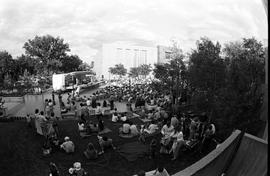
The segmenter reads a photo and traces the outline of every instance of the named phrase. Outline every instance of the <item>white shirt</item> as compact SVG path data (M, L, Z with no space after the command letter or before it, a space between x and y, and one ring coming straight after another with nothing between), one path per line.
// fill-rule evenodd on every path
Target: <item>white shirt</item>
M120 118L121 120L122 121L126 121L128 119L126 118L128 117L124 116Z
M174 131L174 127L172 125L169 127L165 124L162 128L161 132L165 137L169 137Z
M86 103L87 106L90 106L91 104L91 100L87 100Z
M85 128L84 129L84 124L83 123L81 124L78 123L78 127L79 131L83 131Z
M113 122L117 122L118 118L118 116L113 114L112 116L112 120Z

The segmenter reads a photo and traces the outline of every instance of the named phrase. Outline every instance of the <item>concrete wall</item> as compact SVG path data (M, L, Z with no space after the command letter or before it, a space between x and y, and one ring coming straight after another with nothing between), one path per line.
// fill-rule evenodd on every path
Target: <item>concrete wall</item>
M207 176L218 176L222 174L224 170L224 169L230 160L232 154L237 146L237 144L240 138L240 133L242 133L238 130L234 131L231 136L227 139L216 149L200 160L189 167L173 175L174 176Z
M247 134L245 134L242 139L241 142L239 149L238 149L236 154L226 173L227 176L266 176L267 174L267 156L268 144L266 141L251 135Z

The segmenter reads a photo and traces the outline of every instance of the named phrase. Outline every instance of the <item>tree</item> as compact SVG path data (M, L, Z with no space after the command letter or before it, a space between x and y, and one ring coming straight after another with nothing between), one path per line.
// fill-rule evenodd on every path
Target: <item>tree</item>
M138 69L138 74L143 76L145 78L148 74L149 76L149 74L151 71L151 65L149 64L144 64L140 65L137 69Z
M30 57L38 61L36 62L42 64L44 69L41 70L46 72L49 73L52 71L57 71L62 65L61 60L65 58L67 54L66 52L70 51L68 43L64 43L64 40L58 37L54 37L50 35L45 35L47 36L35 36L35 38L26 42L23 47L25 50L25 54Z
M171 48L172 53L170 58L167 63L163 64L155 64L153 71L155 78L159 80L163 85L163 90L169 90L173 99L172 98L172 103L176 103L176 98L178 98L183 90L186 80L185 82L185 77L186 67L183 60L184 59L184 55L175 42L173 45ZM157 85L162 85L157 82L154 83Z
M131 67L130 69L129 76L133 78L137 78L139 75L139 71L138 67Z
M216 98L220 89L224 87L225 83L226 69L224 59L222 59L220 55L221 51L221 46L218 42L215 44L207 38L201 38L201 40L197 41L197 48L191 52L190 57L188 71L188 81L193 92L197 96L203 97L200 101L196 101L197 97L193 97L195 101L193 101L198 109L208 112L213 111L213 107L216 102Z
M84 62L79 65L79 70L84 71L92 71L93 66L88 64L89 63Z
M72 72L75 71L80 70L80 65L83 63L81 59L76 55L72 55L68 56L67 54L67 56L61 59L61 63L62 63L60 70L66 73L68 72Z
M110 73L114 75L118 75L121 79L121 77L126 75L127 71L127 70L124 66L123 64L117 64L113 67L110 67L109 70Z
M233 42L226 44L223 50L225 56L227 69L226 91L224 91L224 97L222 103L227 105L229 112L227 113L234 117L231 120L231 125L236 128L245 128L246 122L254 123L254 120L259 119L259 112L262 105L262 101L261 101L263 93L261 87L264 82L265 70L265 51L261 43L254 38L250 38L248 39L244 38L241 42Z
M7 51L0 51L0 83L3 83L5 78L7 77L11 78L11 81L17 80L18 78L17 70L17 66L16 62L12 57Z
M16 61L18 66L19 66L18 71L19 71L18 73L19 75L23 75L25 71L26 70L29 74L33 75L32 74L38 73L37 72L38 67L35 65L37 65L36 61L32 58L22 54L21 56L17 57Z

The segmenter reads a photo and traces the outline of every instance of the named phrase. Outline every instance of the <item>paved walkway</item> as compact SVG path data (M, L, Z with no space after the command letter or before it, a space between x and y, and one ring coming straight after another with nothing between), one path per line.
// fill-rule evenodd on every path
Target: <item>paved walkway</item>
M8 108L7 113L10 116L25 116L28 114L34 114L35 109L44 110L44 105L45 99L52 99L52 97L51 93L45 93L41 95L25 95L24 98L25 101L20 103L18 102L16 102L6 103L6 107ZM60 109L58 97L56 94L55 97L56 104L54 107L54 111L55 115L59 117L61 116L60 111ZM119 112L125 112L126 110L126 103L122 103L116 102L115 105ZM98 89L99 88L91 90L86 90L81 93L80 96L84 96L88 97ZM63 94L62 95L62 99L66 105L67 101L67 93ZM101 102L102 105L102 101L98 101Z

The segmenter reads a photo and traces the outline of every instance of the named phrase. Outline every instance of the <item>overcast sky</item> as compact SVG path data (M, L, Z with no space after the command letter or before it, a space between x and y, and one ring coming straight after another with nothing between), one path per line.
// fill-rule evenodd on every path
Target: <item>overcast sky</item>
M100 48L102 44L115 42L126 43L145 46L170 45L170 41L173 39L177 41L182 49L186 52L195 47L195 42L203 36L207 36L212 40L217 40L222 43L230 41L238 40L244 37L255 37L260 40L268 39L267 17L261 0L0 0L0 50L6 50L15 57L25 53L21 46L29 39L33 39L35 35L44 35L48 34L61 37L70 45L71 53L76 54L86 62L90 62Z

